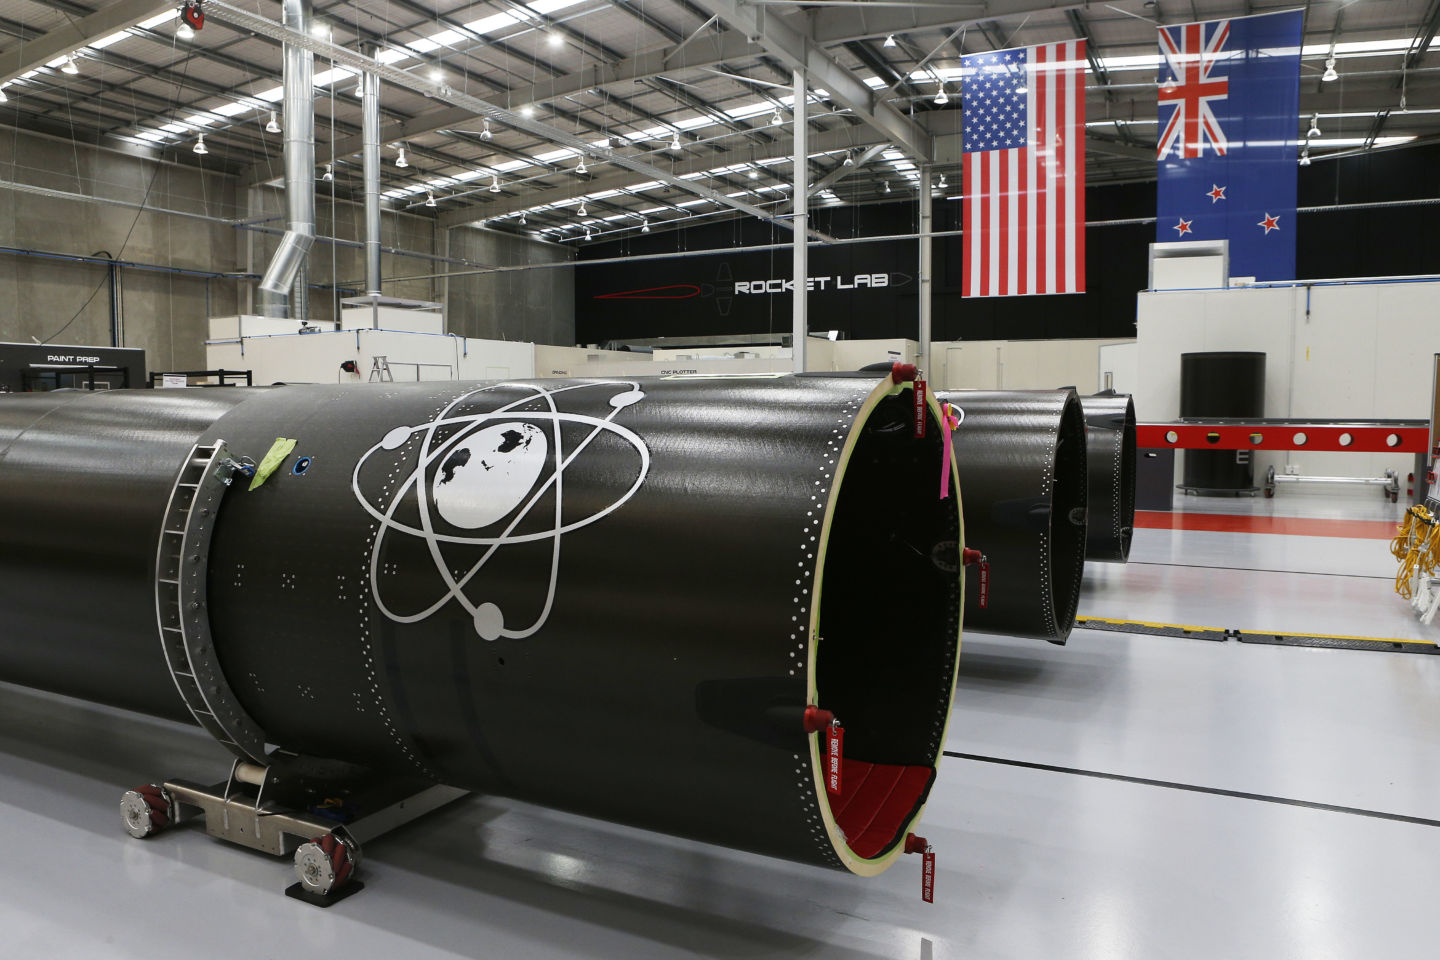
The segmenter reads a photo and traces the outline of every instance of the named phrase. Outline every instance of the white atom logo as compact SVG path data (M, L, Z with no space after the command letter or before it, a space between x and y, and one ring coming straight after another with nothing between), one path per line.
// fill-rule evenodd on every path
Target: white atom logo
M526 395L486 413L456 413L466 401L498 388L491 386L467 393L450 402L432 421L421 425L396 427L358 459L352 478L352 490L364 509L381 524L370 557L371 592L378 607L391 620L408 624L428 618L454 599L472 616L476 632L485 640L529 638L543 626L554 604L562 537L605 517L629 500L645 480L650 462L649 448L636 433L612 421L621 410L645 398L636 381L599 381L550 389L529 384L504 384L500 387L526 391ZM544 606L533 622L524 628L507 627L503 611L495 602L473 602L466 589L501 547L543 540L552 543L549 582ZM565 472L600 433L609 433L630 445L639 456L639 473L629 488L603 508L565 524L563 517ZM379 579L380 557L387 534L413 535L423 541L444 586L441 596L419 612L402 614L391 609L383 598ZM361 468L380 451L397 451L414 437L420 438L420 459L383 505L373 504L360 487ZM558 410L554 398L569 391L625 387L609 397L610 412L603 418ZM548 529L514 533L544 495L553 488L554 516ZM444 550L447 544L487 548L463 573L454 572ZM502 530L490 536L448 534L435 530L434 515L455 529L477 532L511 517ZM413 490L419 525L398 521L394 514ZM567 450L562 438L562 423L591 428ZM545 407L535 412L518 409L537 400ZM547 462L551 469L544 481L540 479Z

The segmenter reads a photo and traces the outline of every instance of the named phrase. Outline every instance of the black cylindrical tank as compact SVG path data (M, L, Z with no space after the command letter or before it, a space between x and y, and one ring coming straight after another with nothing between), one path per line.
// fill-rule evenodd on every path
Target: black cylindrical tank
M1073 627L1085 559L1087 496L1086 425L1079 397L1071 389L1040 391L956 391L939 395L963 413L953 441L958 474L963 491L967 545L983 551L988 563L987 606L979 606L979 576L967 578L965 620L968 629L1064 643Z
M1203 352L1181 354L1180 417L1184 419L1240 418L1251 419L1264 417L1264 400L1266 354L1261 352ZM1254 491L1254 465L1248 450L1186 450L1184 454L1183 489L1202 494L1225 495Z
M1135 520L1136 420L1132 399L1129 395L1110 392L1080 398L1087 424L1088 512L1086 559L1105 562L1127 562Z
M963 576L935 558L964 540L958 496L937 497L942 440L933 399L925 409L927 436L915 439L912 385L885 380L776 377L371 385L95 395L58 404L72 419L16 433L0 465L0 580L7 585L0 616L27 629L0 634L0 678L174 716L178 701L160 639L178 623L157 608L157 586L206 571L184 622L204 620L232 705L261 729L266 743L759 852L874 875L892 862L924 806L940 760L958 656ZM189 448L224 441L230 456L260 462L280 437L297 444L258 489L240 479L186 521L205 528L209 548L158 551L170 493L214 475ZM810 704L834 712L845 727L843 790L827 794L820 737L801 728ZM46 524L74 514L45 542ZM43 553L27 575L24 551Z

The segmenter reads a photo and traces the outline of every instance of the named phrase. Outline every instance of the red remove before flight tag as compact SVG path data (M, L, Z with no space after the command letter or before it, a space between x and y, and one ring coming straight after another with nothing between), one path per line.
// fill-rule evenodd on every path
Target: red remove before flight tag
M913 384L914 406L914 438L924 438L926 434L927 417L926 412L926 382L922 379L916 379Z
M844 729L836 723L827 727L825 770L827 793L839 795L842 791L842 770Z
M978 566L979 573L978 588L978 609L988 609L989 579L989 565L988 561L981 561Z
M923 855L922 876L922 900L927 903L934 903L935 852L928 850Z

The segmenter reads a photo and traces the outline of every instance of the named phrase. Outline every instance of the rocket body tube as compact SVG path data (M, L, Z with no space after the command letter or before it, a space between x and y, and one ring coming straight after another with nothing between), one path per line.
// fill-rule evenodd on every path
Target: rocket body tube
M1 614L21 606L32 629L62 632L68 661L87 661L85 681L9 634L0 643L0 678L172 716L179 710L154 623L154 555L159 516L191 443L224 441L231 455L260 462L278 437L297 440L294 450L258 489L237 478L215 514L203 605L223 678L270 744L799 861L877 874L897 856L928 795L943 746L958 654L963 576L932 562L938 544L964 541L958 499L935 496L941 437L932 400L926 438L914 438L911 388L888 381L781 379L635 379L173 391L205 401L153 451L138 441L108 469L135 484L124 531L152 561L108 587L79 564L81 547L63 540L52 563L31 577L32 602L9 590ZM30 446L25 433L0 463L0 537L12 575L13 505L64 512L33 482L17 498L9 457L43 466L48 451ZM801 720L810 704L832 711L845 726L843 791L826 793L823 732L806 733ZM66 592L106 589L114 603L50 620L41 610ZM124 658L131 691L118 695L102 678ZM83 503L88 483L82 469L60 499ZM85 398L98 429L114 396ZM152 411L122 402L115 409L142 420Z

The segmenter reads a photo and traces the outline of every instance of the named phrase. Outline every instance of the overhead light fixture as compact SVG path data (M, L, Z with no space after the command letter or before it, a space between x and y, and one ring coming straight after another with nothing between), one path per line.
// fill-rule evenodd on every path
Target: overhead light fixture
M1311 165L1311 159L1309 155L1309 146L1308 142L1303 149L1298 160L1298 165L1307 167Z
M192 148L192 152L198 155L206 155L209 151L205 144L203 132L198 135L196 143Z
M888 48L895 48L898 44L893 34L889 34L883 44L883 47Z
M433 208L437 206L436 200L433 195L433 191L427 190L427 196L423 206Z
M948 185L947 182L946 175L942 172L937 184L937 188L942 190L946 189Z
M362 84L357 84L357 86L353 89L352 94L355 98L359 99L363 98L364 93Z
M935 105L942 106L946 105L950 101L942 80L940 84L939 90L933 101Z
M8 97L5 93L3 87L0 87L0 103L8 102Z
M281 127L279 123L277 111L271 110L269 120L264 128L267 133L276 134L281 133Z
M558 31L552 30L547 33L547 42L552 47L559 47L563 42L563 38Z
M527 226L527 221L526 214L523 210L520 214L518 222L520 226Z
M891 183L887 180L884 185L884 193L888 194L892 192Z
M535 110L533 104L525 104L520 107L518 112L523 116L527 118L534 116Z
M333 163L325 163L325 171L322 176L322 180L328 182L333 182L334 178L333 167Z
M648 222L648 218L642 218L642 224L641 233L650 233L650 227Z
M577 215L580 217L584 217L588 215L587 208L584 200L582 199L577 211Z
M678 133L672 134L672 139L668 147L673 151L679 152L682 148Z
M777 107L771 118L770 123L773 126L782 125L784 121L782 115Z
M576 168L575 171L578 175L582 176L586 175L588 171L585 162L583 155L582 155Z
M854 162L851 154L847 151L842 162L842 166L853 166Z
M67 54L64 59L61 69L62 72L69 75L76 75L80 72L74 56Z
M587 227L584 232L584 240L589 241L592 237L591 230Z
M480 135L482 139L488 141L494 138L491 130L489 118L483 119L483 128Z
M1321 132L1318 126L1318 112L1312 115L1311 123L1306 135L1307 139L1321 136Z
M501 193L501 188L500 183L498 178L498 174L492 174L492 180L488 190L492 193Z
M406 156L405 149L403 146L398 148L397 157L395 161L395 166L401 169L408 168L409 164Z
M195 36L195 31L187 21L182 16L178 25L175 31L176 38L182 40L192 40Z
M1325 60L1325 71L1320 79L1325 82L1333 81L1338 79L1338 74L1335 69L1336 57L1332 54Z
M758 172L754 169L748 170L748 177L750 180L754 180L758 179Z
M429 72L428 76L431 81L438 84L444 81L444 73L442 69L438 67L434 67Z

